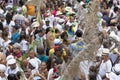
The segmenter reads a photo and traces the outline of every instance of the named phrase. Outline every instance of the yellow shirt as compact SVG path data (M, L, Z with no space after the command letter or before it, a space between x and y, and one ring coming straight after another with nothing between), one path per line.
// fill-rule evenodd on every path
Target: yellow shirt
M49 52L49 57L53 57L52 56L54 53L55 52L54 49L50 49ZM63 48L62 58L63 60L63 57L67 55L65 50Z

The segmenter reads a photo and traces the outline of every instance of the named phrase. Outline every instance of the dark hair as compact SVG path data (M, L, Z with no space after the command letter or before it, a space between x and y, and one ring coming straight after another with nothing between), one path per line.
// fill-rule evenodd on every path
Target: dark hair
M7 37L8 36L8 32L4 31L3 30L2 35L3 37Z
M66 34L68 36L67 32L63 32L61 35L61 37L63 40Z
M1 21L0 23L0 30L4 31L3 30L3 25Z
M16 74L9 74L7 78L9 80L18 80Z
M77 37L82 37L83 33L81 30L77 30L75 34L76 34Z
M119 8L118 7L114 7L114 10L115 12L118 11Z
M46 35L51 29L51 27L48 27L46 30Z
M117 27L118 30L120 30L120 23Z

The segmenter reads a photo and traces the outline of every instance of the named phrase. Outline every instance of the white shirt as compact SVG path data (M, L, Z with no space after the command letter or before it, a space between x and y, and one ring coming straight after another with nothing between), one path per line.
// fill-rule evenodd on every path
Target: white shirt
M20 42L21 48L23 51L27 51L29 47L28 42L24 39Z
M7 67L6 73L7 77L9 74L16 74L18 71L22 72L22 69L20 68L16 65L16 67L13 71L10 67Z
M103 77L107 72L111 72L112 64L110 60L109 60L105 62L103 60L100 66L99 72L98 72L101 77Z
M47 80L50 80L51 76L53 73L53 68L49 70Z

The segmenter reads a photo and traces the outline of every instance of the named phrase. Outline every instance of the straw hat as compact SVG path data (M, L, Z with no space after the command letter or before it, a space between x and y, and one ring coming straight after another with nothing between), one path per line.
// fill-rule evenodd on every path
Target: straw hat
M39 27L40 23L39 25L39 22L35 21L37 22L33 22L31 26L34 28L37 27Z
M118 48L115 48L113 51L113 53L115 53L119 55L120 55L120 51L119 53Z
M66 12L67 10L68 12L73 10L72 9L71 7L66 7L64 8Z
M102 55L108 55L110 52L110 50L106 48L103 48L102 51Z

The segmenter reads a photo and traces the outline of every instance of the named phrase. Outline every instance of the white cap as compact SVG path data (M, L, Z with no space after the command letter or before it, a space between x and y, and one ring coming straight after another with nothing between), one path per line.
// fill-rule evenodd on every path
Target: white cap
M8 66L9 65L14 64L16 63L16 59L11 59L7 61Z
M36 59L30 59L28 62L36 69L38 69L39 68L38 63Z
M67 12L72 11L72 8L70 7L65 7L65 11L69 11Z
M37 22L33 22L31 26L34 28L35 27L39 27L40 23L39 25L39 22L35 21Z
M6 66L2 64L0 64L0 70L5 71L6 70Z
M7 60L14 59L14 56L13 55L9 55L10 56L7 56L6 60L9 61Z
M102 51L102 55L108 55L110 52L110 50L106 48L103 48Z
M58 45L62 43L63 42L59 39L55 39L54 42L55 45Z

